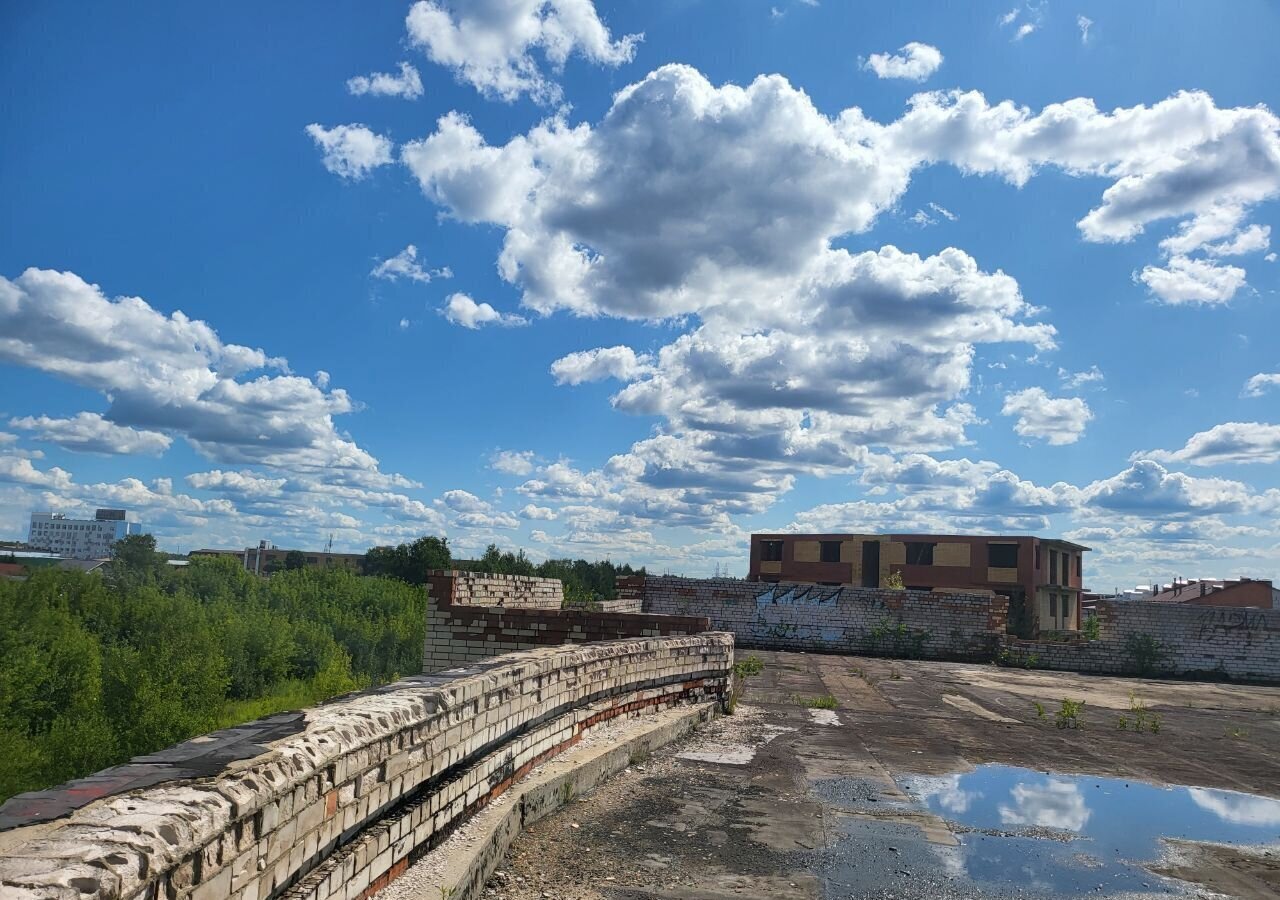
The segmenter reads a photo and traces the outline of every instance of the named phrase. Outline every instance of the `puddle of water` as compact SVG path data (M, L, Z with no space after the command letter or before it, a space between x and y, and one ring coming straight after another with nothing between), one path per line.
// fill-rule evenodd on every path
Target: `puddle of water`
M1280 845L1280 800L1222 790L1156 785L1090 776L1051 774L1001 765L983 765L970 772L942 777L903 777L898 783L912 798L942 818L973 830L962 830L953 865L975 881L1030 884L1043 890L1057 891L1101 888L1105 893L1136 890L1167 892L1176 889L1140 867L1162 857L1161 837L1244 845Z

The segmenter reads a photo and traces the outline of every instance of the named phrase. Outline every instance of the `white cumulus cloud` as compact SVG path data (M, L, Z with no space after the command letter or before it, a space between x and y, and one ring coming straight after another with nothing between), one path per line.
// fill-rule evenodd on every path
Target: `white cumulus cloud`
M1225 464L1268 464L1280 461L1280 425L1254 422L1226 422L1194 434L1181 449L1173 451L1157 450L1140 452L1134 457L1144 457L1167 463L1184 463L1200 466L1211 466Z
M313 122L305 129L322 153L322 161L327 170L344 178L356 180L363 178L376 167L393 162L393 144L390 139L375 133L361 124L339 125L329 129Z
M527 320L515 314L501 313L487 302L478 302L461 292L450 295L442 311L448 321L469 329L475 329L487 325L494 325L508 327L527 325Z
M344 390L289 373L286 361L254 348L224 343L211 326L177 311L166 315L138 297L108 298L101 289L74 274L30 268L12 280L0 276L0 361L35 369L102 393L110 403L104 414L65 420L31 421L32 428L45 427L67 439L101 447L115 439L127 439L156 449L163 442L153 434L181 435L201 454L220 461L325 469L367 479L384 478L372 456L336 429L333 416L353 412L357 406ZM111 426L133 429L136 435L115 431Z
M1050 445L1063 445L1077 442L1084 433L1087 422L1093 418L1093 414L1084 400L1080 398L1051 398L1042 388L1034 387L1005 395L1002 415L1018 417L1013 427L1016 433L1024 437L1044 439Z
M901 47L897 54L885 53L870 54L861 67L872 72L880 79L901 79L919 82L924 80L934 73L943 64L943 55L936 47L920 42L910 42Z
M527 476L535 469L535 453L531 451L521 451L503 450L495 453L490 460L490 467L497 471L518 476Z
M48 416L14 418L9 421L12 427L33 431L37 439L57 444L69 450L80 452L127 455L132 454L158 455L166 451L172 442L172 438L160 432L137 429L116 424L95 413L82 412L71 418L52 418Z
M1262 397L1269 389L1280 387L1280 372L1276 373L1259 373L1250 377L1245 384L1243 394L1247 397Z
M538 506L534 504L530 503L522 507L518 512L519 517L527 520L536 521L551 521L558 518L557 513L552 508Z
M1154 298L1171 305L1200 304L1210 305L1229 302L1246 282L1246 272L1243 268L1180 256L1173 256L1165 267L1146 266L1136 278L1148 287Z
M574 352L553 362L550 370L557 384L574 385L611 378L628 382L653 370L651 357L637 353L625 345Z
M415 245L409 244L402 251L391 257L379 261L370 273L372 277L394 282L402 278L425 283L437 278L451 278L453 273L448 267L427 269L418 260L418 251Z
M512 102L524 94L539 102L556 102L562 97L559 85L547 76L534 54L538 53L553 72L561 70L571 55L578 55L594 64L615 67L631 60L643 34L630 34L614 41L590 0L467 0L463 2L420 0L411 6L406 22L410 43L422 49L430 60L453 70L458 80L471 85L486 96Z
M408 99L415 99L423 95L423 87L419 73L414 66L406 62L400 62L398 74L381 72L353 77L347 81L347 90L354 95L393 96Z

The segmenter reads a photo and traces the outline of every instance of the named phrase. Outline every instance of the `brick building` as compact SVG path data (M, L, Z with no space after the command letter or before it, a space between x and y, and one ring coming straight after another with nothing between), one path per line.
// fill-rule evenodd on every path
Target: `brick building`
M1154 593L1149 599L1153 602L1173 603L1200 606L1216 606L1261 609L1273 609L1279 607L1280 591L1276 590L1270 580L1241 578L1237 579L1177 579L1163 590Z
M1009 630L1028 634L1038 631L1079 630L1083 555L1089 548L1067 541L1026 536L983 536L911 534L757 534L752 536L749 578L755 581L794 582L879 588L886 586L891 574L899 574L904 587L915 590L977 590L997 593L1009 599Z

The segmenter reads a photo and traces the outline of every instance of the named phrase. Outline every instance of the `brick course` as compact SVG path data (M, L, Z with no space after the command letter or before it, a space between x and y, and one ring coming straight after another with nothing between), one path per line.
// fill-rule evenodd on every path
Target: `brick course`
M428 570L427 577L430 593L438 598L448 598L452 604L532 609L561 609L564 600L562 583L559 579L452 570Z

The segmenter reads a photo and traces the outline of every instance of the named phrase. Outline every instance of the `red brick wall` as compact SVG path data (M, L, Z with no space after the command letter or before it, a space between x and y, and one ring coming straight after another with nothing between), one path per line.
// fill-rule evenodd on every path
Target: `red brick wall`
M1187 605L1229 607L1244 607L1262 609L1273 609L1271 581L1251 581L1229 586L1219 591L1209 593L1202 597L1198 595L1198 586L1192 585L1184 589L1182 603Z

